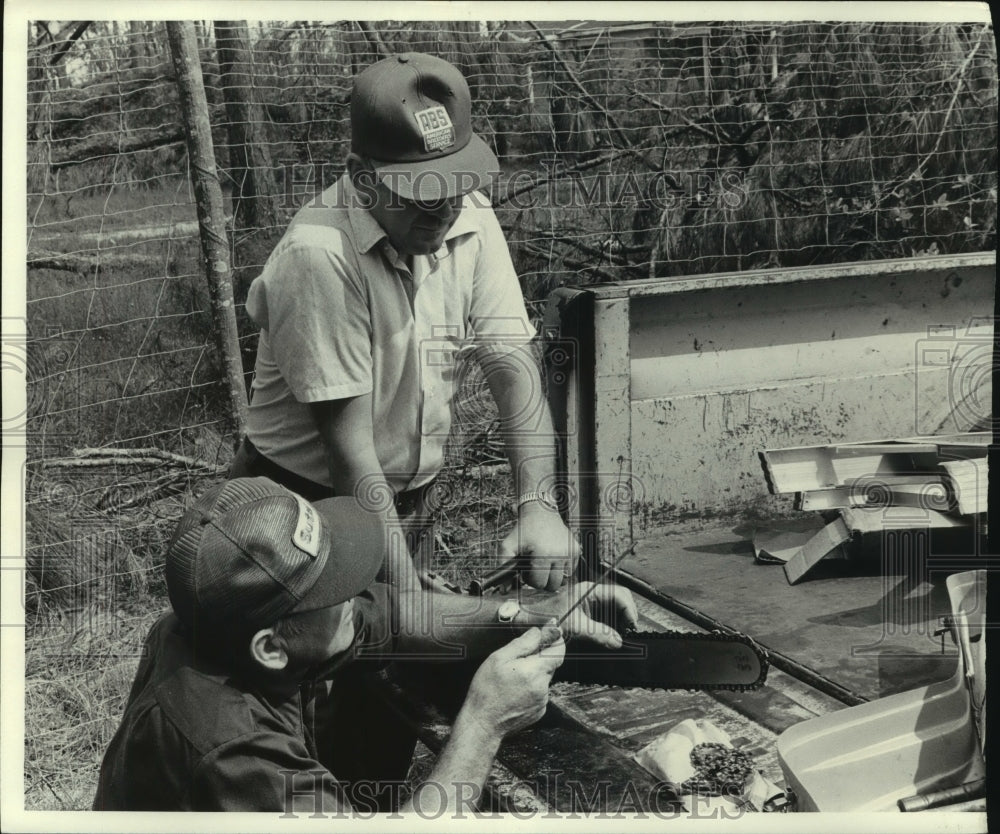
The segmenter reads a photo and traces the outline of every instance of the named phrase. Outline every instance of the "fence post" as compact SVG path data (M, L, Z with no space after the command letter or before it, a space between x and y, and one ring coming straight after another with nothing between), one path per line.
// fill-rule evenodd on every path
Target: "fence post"
M203 257L209 286L215 335L230 394L231 416L237 431L236 443L240 441L245 431L248 406L239 346L231 274L228 239L226 234L222 194L216 167L208 107L203 81L196 34L191 21L171 21L166 24L171 52L176 72L179 97L184 124L192 182L195 194Z

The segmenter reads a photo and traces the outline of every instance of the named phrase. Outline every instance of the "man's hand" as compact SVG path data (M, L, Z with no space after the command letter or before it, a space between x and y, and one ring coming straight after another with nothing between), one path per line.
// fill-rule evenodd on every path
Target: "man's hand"
M503 563L515 558L528 565L523 577L528 584L538 589L554 591L560 588L571 575L579 559L581 551L580 545L556 512L530 502L521 506L515 526L501 543L499 550L499 561Z
M462 711L467 717L471 717L488 738L497 742L509 733L533 724L544 714L548 699L548 689L553 673L562 662L565 654L565 644L558 629L550 625L540 628L532 628L492 654L483 662L472 680Z
M448 810L461 810L470 799L465 789L481 789L488 775L495 755L505 735L528 726L541 718L547 705L550 681L555 670L563 662L565 647L560 630L548 624L541 629L533 628L494 652L483 662L472 681L462 708L456 717L451 735L426 782L435 789L424 791L422 783L416 787L401 810L405 813L416 810L424 819L440 815Z
M561 626L565 638L582 638L608 648L618 648L623 644L619 632L638 625L638 612L634 599L628 590L619 586L601 584L579 605ZM522 592L521 601L522 613L518 615L518 622L521 617L544 621L553 618L560 619L593 585L590 581L570 584L555 594L545 594L534 592Z

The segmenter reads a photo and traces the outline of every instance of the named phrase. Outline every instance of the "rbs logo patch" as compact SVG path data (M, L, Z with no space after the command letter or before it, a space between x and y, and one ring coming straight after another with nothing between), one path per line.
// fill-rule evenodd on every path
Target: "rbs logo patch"
M424 141L425 151L430 152L447 148L454 144L455 140L454 128L446 109L442 106L438 105L413 113Z
M303 499L296 496L299 507L299 511L295 530L292 537L292 541L297 547L315 558L318 554L320 539L320 520L314 508Z

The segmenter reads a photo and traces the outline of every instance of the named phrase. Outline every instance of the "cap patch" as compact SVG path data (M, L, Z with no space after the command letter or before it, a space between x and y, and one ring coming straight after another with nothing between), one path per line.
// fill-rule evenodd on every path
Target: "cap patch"
M443 106L437 105L413 113L424 141L425 151L429 152L443 149L449 147L455 143L455 134L453 126L447 111Z
M317 511L307 502L296 494L299 511L295 529L292 538L293 543L301 550L316 558L319 551L321 524Z

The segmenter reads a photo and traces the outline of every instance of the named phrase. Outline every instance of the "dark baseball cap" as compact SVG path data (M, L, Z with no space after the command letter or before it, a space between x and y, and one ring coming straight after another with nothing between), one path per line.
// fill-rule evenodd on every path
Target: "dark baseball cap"
M483 140L471 130L471 97L468 85L459 70L447 61L428 54L406 53L382 60L368 67L355 77L351 99L352 151L371 160L379 178L389 189L406 199L434 202L484 188L499 170L498 160Z
M380 514L362 508L354 497L331 498L311 503L267 478L244 478L227 481L206 491L183 515L167 548L165 569L169 598L176 614L189 628L217 625L251 629L268 627L286 615L333 606L353 598L371 585L382 564L385 552L385 524Z

